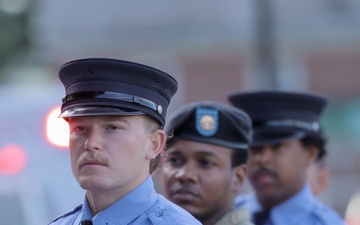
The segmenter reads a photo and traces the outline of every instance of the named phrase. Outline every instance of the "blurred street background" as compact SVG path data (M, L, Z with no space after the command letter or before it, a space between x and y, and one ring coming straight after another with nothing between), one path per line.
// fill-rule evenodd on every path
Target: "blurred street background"
M322 121L325 133L328 138L328 156L327 163L331 176L327 190L318 197L344 216L350 217L349 202L360 212L360 207L354 199L360 188L360 0L313 0L291 1L284 0L218 1L156 1L38 0L0 0L0 225L34 225L45 224L53 218L73 208L83 200L84 191L79 188L71 173L68 148L52 139L48 119L52 110L56 110L61 103L64 91L57 75L58 68L64 63L77 58L96 57L118 58L146 64L167 72L178 80L179 89L169 108L168 115L183 104L194 101L211 100L227 104L226 95L239 91L274 90L309 91L327 95L329 102ZM55 130L55 140L63 133L58 126ZM157 189L161 194L161 187L156 181ZM243 191L250 191L250 186Z

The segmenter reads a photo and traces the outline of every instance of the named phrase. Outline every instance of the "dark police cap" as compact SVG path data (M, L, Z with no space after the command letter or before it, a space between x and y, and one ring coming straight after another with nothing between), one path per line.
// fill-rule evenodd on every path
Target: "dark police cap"
M165 127L165 131L169 134L172 132L174 137L177 137L193 141L213 144L235 149L247 149L248 145L251 140L251 120L247 114L240 110L233 107L210 101L205 101L201 102L196 102L187 104L180 108L173 114Z
M323 109L327 102L323 96L315 94L305 93L299 93L279 91L264 91L260 92L238 93L229 96L228 98L232 105L245 111L251 118L253 122L253 140L252 145L257 145L274 144L291 139L300 139L304 137L308 134L319 134L321 129L319 120Z
M157 69L144 65L132 62L114 59L98 58L88 58L71 61L61 66L59 73L59 77L65 88L66 93L63 99L60 117L67 118L81 116L110 115L135 115L148 114L164 125L167 108L173 95L177 90L177 81L169 75Z

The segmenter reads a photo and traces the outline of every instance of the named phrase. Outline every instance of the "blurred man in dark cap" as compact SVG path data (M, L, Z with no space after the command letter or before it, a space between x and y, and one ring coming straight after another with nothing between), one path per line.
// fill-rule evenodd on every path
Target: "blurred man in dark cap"
M252 225L247 209L243 208L234 209L234 199L238 194L246 178L246 162L248 154L248 145L251 139L251 121L247 114L236 108L213 102L206 101L191 103L183 106L174 113L165 128L166 133L173 136L168 143L166 155L161 166L161 176L165 196L170 200L188 211L204 225Z
M131 62L113 59L100 59L94 58L77 60L66 63L60 68L59 77L65 88L66 93L62 101L61 117L68 121L70 129L70 139L69 144L72 171L78 183L86 192L83 203L67 213L53 220L49 224L76 225L155 224L200 224L192 215L159 195L155 191L150 173L150 161L157 158L164 147L166 140L166 135L162 128L164 124L166 112L171 98L177 90L177 81L164 72L147 66Z
M333 225L344 224L342 220L337 213L317 200L311 190L306 178L308 168L325 155L325 147L326 141L323 136L319 120L322 112L327 102L325 98L319 95L276 91L263 91L265 92L240 93L229 96L229 100L234 106L247 112L253 121L253 140L251 144L248 164L248 176L257 196L246 200L255 225L306 225L319 224Z

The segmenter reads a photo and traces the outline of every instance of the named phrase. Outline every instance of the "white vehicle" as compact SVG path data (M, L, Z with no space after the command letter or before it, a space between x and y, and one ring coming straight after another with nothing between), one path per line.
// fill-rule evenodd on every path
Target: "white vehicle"
M71 172L67 142L68 131L66 122L56 116L58 112L49 114L60 107L63 90L59 90L60 87L47 87L37 88L0 86L0 224L13 225L37 225L46 224L55 217L66 212L82 202L85 193L78 185Z

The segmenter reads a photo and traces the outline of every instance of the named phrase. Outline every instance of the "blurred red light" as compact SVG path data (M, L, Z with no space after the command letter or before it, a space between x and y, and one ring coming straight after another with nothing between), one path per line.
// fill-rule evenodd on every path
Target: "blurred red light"
M22 171L26 165L27 161L27 157L23 149L19 146L14 144L10 144L0 148L0 174L9 175L13 175L18 173Z

